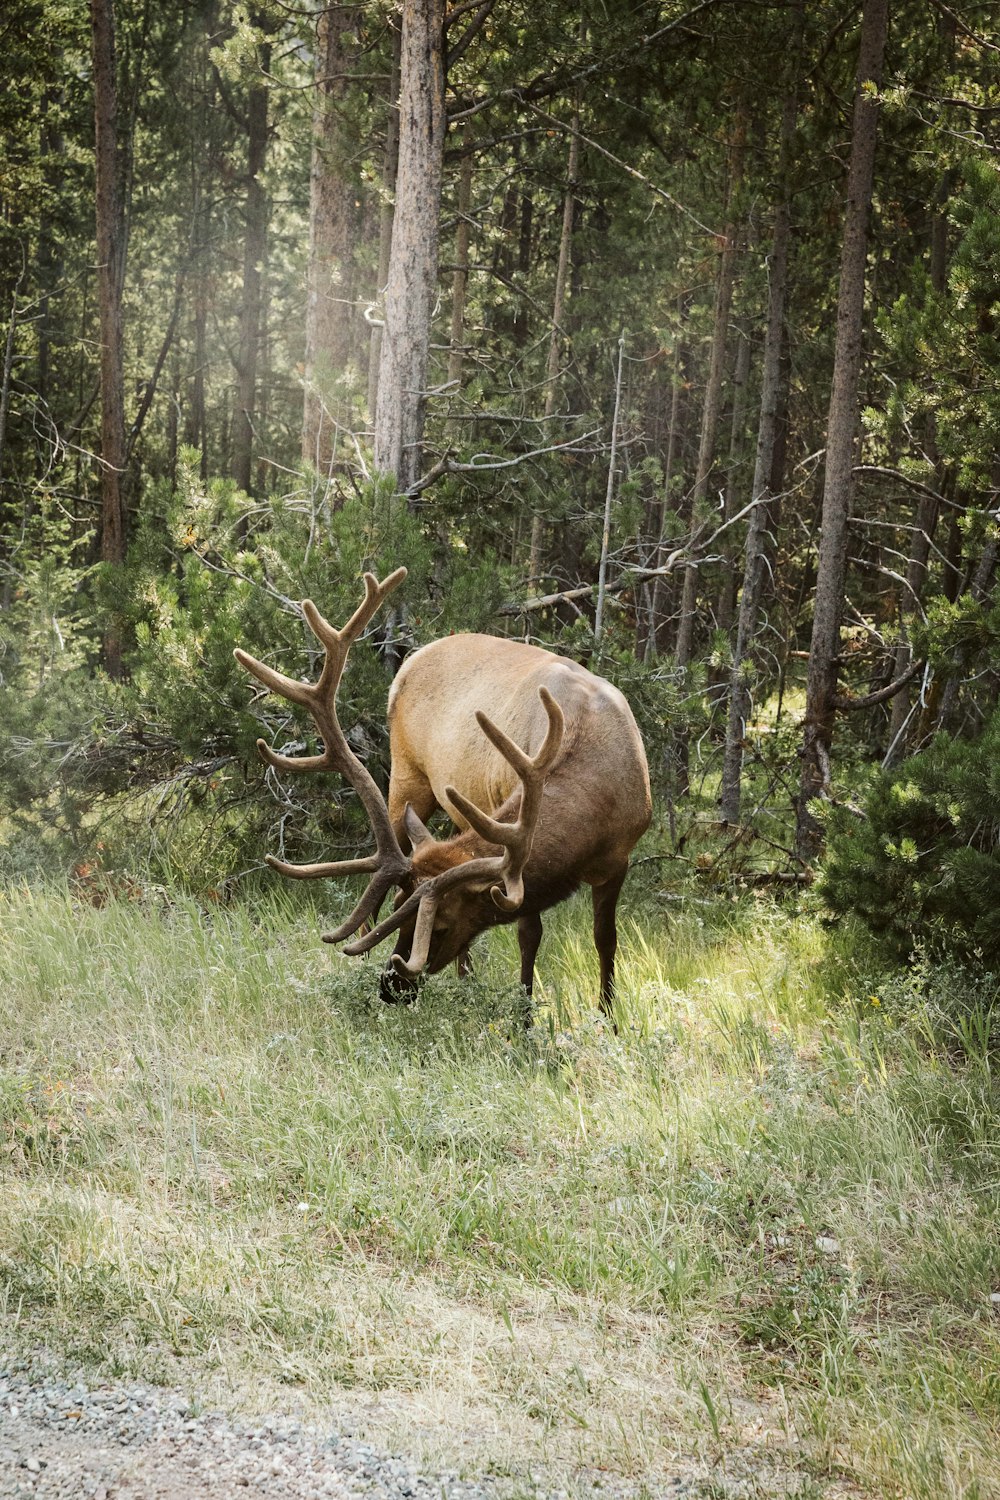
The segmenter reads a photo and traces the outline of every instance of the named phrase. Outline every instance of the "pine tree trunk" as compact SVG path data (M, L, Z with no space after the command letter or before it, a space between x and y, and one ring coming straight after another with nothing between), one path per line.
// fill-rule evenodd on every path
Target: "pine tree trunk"
M390 18L393 46L389 92L389 103L382 173L382 196L379 225L379 248L376 301L383 295L388 280L394 210L393 206L398 169L399 137L399 108L398 103L401 55L401 27L397 17ZM374 420L377 403L378 380L382 341L382 325L379 319L372 322L369 343L367 406L370 419Z
M199 211L199 221L203 227L204 236L198 236L198 265L194 275L194 288L191 318L191 334L194 350L194 365L191 377L191 389L185 417L185 442L200 451L200 476L205 481L209 475L206 405L207 330L208 308L207 268L206 263L207 225L206 216Z
M664 566L667 556L665 525L670 508L672 482L681 445L681 426L684 356L681 329L685 315L685 300L682 296L678 301L678 330L675 341L671 381L671 400L663 467L663 482L658 543L656 551L656 567ZM667 603L670 587L668 575L659 575L655 580L652 597L650 633L646 643L645 658L647 662L668 650L668 614Z
M1000 551L1000 543L992 527L984 542L982 551L961 593L980 603L985 603L991 594ZM970 652L966 647L959 654L951 674L944 683L937 706L935 728L939 730L950 730L963 675ZM1000 493L1000 460L996 461L991 475L993 493Z
M594 640L598 646L602 638L608 562L609 557L612 508L615 484L617 448L626 334L623 329L619 344L608 473L606 491L594 629Z
M725 364L725 357L737 251L737 225L731 217L727 223L719 261L709 369L705 392L696 471L691 500L691 540L695 539L706 499L713 466ZM684 569L681 609L676 646L676 659L679 667L686 668L693 658L698 569L692 564ZM730 153L728 203L731 208L741 185L747 123L745 109L741 108L734 123Z
M552 416L557 398L565 305L573 230L574 211L580 155L579 110L577 105L572 117L567 169L567 183L564 195L562 225L553 299L552 323L549 341L543 414L546 419ZM544 517L536 511L532 519L528 569L530 586L538 584L543 565Z
M436 291L445 116L444 105L444 0L404 0L402 23L399 163L375 417L374 460L377 471L392 476L400 492L407 492L419 477L431 324Z
M2 379L0 379L0 480L2 480L6 441L6 432L14 357L15 341L18 322L18 296L23 274L17 278L11 305L10 315L4 347L4 354L2 364Z
M171 491L176 491L179 438L179 417L181 406L181 386L180 341L175 339L172 348L170 366L170 388L167 409L167 473L169 478Z
M938 500L932 495L922 495L918 501L907 567L905 587L900 596L900 633L890 680L896 680L904 673L911 659L908 624L921 603L931 545L938 516ZM949 194L952 172L948 171L943 174L937 193L937 207L932 217L931 234L930 275L932 288L939 293L944 293L947 280L947 218L943 208ZM910 687L908 683L891 701L887 751L883 763L887 768L896 764L905 756L907 741L906 729L911 717ZM924 449L936 472L938 459L936 417L932 411L927 419ZM942 477L937 474L938 488Z
M344 168L342 114L348 91L352 46L361 18L357 8L349 6L323 7L318 19L312 156L310 178L310 227L307 288L302 459L323 474L329 473L333 457L337 427L347 416L343 379L354 350L354 316L348 300L348 272L356 236L355 190Z
M797 77L786 98L783 110L779 154L779 200L776 206L769 269L769 300L761 382L760 411L751 498L755 505L749 519L745 547L744 570L730 678L728 711L720 792L720 813L723 821L738 825L741 811L743 747L750 708L751 655L758 628L764 585L768 570L767 548L771 517L771 506L783 391L782 359L791 239L790 171L792 162L797 111Z
M260 337L262 268L267 252L269 205L260 176L265 162L268 132L268 86L262 81L249 88L247 100L247 188L245 208L244 263L237 363L237 399L232 432L232 476L239 488L248 494L252 492L254 434L256 410L257 372ZM263 74L270 68L271 43L264 41L260 48L260 64Z
M100 337L101 453L101 502L100 555L102 562L118 567L125 562L127 548L126 449L124 402L122 292L124 270L122 213L120 200L117 131L117 94L113 0L91 0L95 117L95 179L97 270ZM122 675L122 643L120 626L112 620L105 628L103 647L105 668L113 678Z
M724 498L724 518L728 521L737 513L745 482L744 470L746 435L745 431L751 351L750 331L744 319L737 325L738 343L732 382L732 415L727 475ZM716 613L716 629L729 635L734 621L736 594L736 544L732 529L725 533L721 548L722 556L720 589Z
M828 789L847 552L848 522L858 419L858 391L862 357L865 276L879 106L876 90L880 82L888 27L888 0L864 0L843 238L832 387L827 428L827 447L814 618L807 679L801 779L796 832L796 851L803 861L814 858L821 844L821 829L808 804Z
M5 342L0 387L0 481L2 481L6 444L6 430L8 417L16 334L18 323L18 296L24 272L18 277L11 302L11 310ZM7 508L4 503L5 488L0 482L0 558L2 581L0 585L0 612L8 610L12 601L14 573L7 565L11 549L7 524Z
M449 385L460 386L463 362L464 322L469 266L470 226L469 214L471 203L473 158L471 125L467 121L463 131L463 147L464 153L459 180L455 256L455 267L453 275L449 360L447 377Z
M40 403L52 412L54 392L50 389L51 359L54 338L58 339L57 320L52 317L52 305L63 273L64 249L53 218L52 205L58 200L66 162L66 145L58 123L58 95L55 90L48 90L43 99L44 116L39 144L43 160L47 191L40 210L37 261L37 276L39 288L37 390ZM39 476L44 473L49 461L47 444L39 448Z

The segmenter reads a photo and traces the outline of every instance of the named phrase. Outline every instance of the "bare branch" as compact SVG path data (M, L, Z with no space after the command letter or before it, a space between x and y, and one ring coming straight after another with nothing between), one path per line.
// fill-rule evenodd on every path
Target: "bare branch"
M524 102L530 110L551 125L575 137L608 160L633 179L640 182L656 195L663 199L693 222L701 230L716 239L724 238L720 232L709 227L668 192L634 167L616 156L595 140L525 99Z
M857 710L876 706L896 696L923 668L923 662L918 660L909 667L906 672L885 687L862 697L855 697L848 695L834 695L832 702L835 709L842 710Z
M765 494L750 502L702 540L705 524L689 538L686 544L675 549L662 564L656 567L642 567L628 566L625 575L605 588L607 594L619 593L641 581L669 575L681 564L688 566L700 566L718 559L710 555L704 555L722 533L743 519L758 507L784 497ZM592 595L599 588L596 582L551 594L503 604L497 612L500 616L508 617L536 612L562 602L572 602Z
M410 498L415 498L438 479L449 473L473 473L498 470L514 467L531 459L558 451L578 451L581 444L599 435L600 428L566 441L526 452L507 459L494 459L488 455L480 455L490 461L465 463L452 461L447 451L422 478L415 482L405 493Z
M932 6L948 19L962 35L985 49L992 51L1000 51L1000 46L977 33L967 26L956 13L940 0L931 0Z
M448 49L447 64L450 68L464 53L481 30L496 4L496 0L483 0L475 14L458 40ZM463 5L457 8L446 20L446 31L458 16L469 7Z
M873 475L891 478L917 493L921 494L933 499L941 505L964 511L966 507L960 502L947 498L927 485L908 476L895 468L868 464L854 466L854 474Z

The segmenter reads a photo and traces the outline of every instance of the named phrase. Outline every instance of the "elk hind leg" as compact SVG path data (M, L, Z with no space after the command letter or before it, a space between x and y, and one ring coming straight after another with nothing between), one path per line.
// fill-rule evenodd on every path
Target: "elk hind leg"
M627 866L607 881L593 887L593 932L600 965L600 1008L605 1015L612 1019L615 988L614 976L617 945L616 909L618 899L627 871Z

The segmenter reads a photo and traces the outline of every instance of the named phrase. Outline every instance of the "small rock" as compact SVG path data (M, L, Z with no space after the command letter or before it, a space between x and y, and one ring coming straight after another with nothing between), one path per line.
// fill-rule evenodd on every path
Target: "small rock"
M828 1236L818 1236L815 1241L815 1245L822 1253L831 1255L839 1252L840 1248L840 1242L835 1238Z

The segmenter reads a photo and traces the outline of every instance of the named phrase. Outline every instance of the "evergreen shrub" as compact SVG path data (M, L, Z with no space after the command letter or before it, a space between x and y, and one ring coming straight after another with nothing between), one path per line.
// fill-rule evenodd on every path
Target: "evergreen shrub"
M867 787L862 821L842 807L833 808L827 819L827 853L820 889L833 912L856 914L896 959L905 959L918 949L939 956L949 955L1000 970L1000 711L996 711L981 736L972 742L939 735L927 749L890 772L878 772Z

